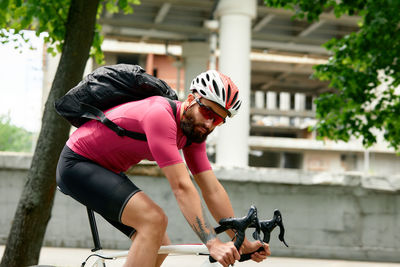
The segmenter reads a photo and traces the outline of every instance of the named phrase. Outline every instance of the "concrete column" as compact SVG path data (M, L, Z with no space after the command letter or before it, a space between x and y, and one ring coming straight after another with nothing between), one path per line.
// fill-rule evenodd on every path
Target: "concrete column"
M289 110L290 108L290 94L286 92L281 92L280 95L280 105L279 109L282 110Z
M209 63L210 69L217 69L216 51L217 50L218 36L216 32L212 32L210 35L210 53L209 57L210 61Z
M230 77L238 87L240 91L240 97L243 101L239 113L232 119L228 119L226 125L221 126L219 130L216 153L216 164L224 166L230 166L243 167L248 166L248 148L250 104L250 75L251 69L250 62L251 40L251 21L256 15L256 9L257 5L256 0L250 0L246 1L240 0L220 0L216 12L216 14L220 22L220 36L219 41L220 47L219 70Z
M302 93L296 93L295 96L295 110L298 111L305 111L305 95ZM304 120L303 118L298 117L294 119L295 126L298 126L302 124Z
M301 93L296 93L295 96L295 110L298 111L304 111L305 109L305 95Z
M176 88L174 88L176 91L178 95L178 99L181 100L183 100L185 97L185 88L181 88L181 71L183 67L183 64L181 60L176 60L173 64L173 66L177 69L176 84Z
M276 99L277 97L276 92L268 92L266 93L267 97L266 96L267 101L266 108L269 110L273 110L277 109L277 103Z
M261 108L261 109L265 108L265 93L262 91L256 91L255 94L255 108Z
M209 55L209 69L213 70L218 68L217 67L217 57L216 53L218 46L218 36L219 22L220 21L212 19L214 20L208 20L204 22L204 27L208 29L210 31L209 40L209 50L210 48Z
M146 72L151 75L153 75L154 69L154 54L151 53L147 55L146 62Z
M316 111L316 103L315 102L316 96L312 96L312 111Z
M207 71L209 55L209 44L205 42L185 42L182 46L182 55L184 59L185 75L185 89L186 96L190 88L190 84L194 77L203 72Z
M290 94L286 92L281 92L280 95L280 105L279 109L282 110L286 110L284 111L290 110ZM286 116L280 116L280 120L279 118L280 124L285 125L289 125L290 123L290 118Z

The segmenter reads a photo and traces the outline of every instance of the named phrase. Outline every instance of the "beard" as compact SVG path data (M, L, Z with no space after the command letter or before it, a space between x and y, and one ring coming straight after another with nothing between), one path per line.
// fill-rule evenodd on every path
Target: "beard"
M201 143L205 141L206 141L207 137L212 131L208 130L203 124L194 122L194 118L187 113L186 113L184 117L180 122L180 126L183 133L187 138L189 140L192 142L197 143ZM207 129L206 133L202 133L196 130L197 125L198 126Z

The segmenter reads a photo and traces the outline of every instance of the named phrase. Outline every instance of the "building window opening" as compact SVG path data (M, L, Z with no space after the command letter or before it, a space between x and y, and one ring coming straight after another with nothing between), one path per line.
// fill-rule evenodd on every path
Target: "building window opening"
M295 94L291 93L290 96L290 108L291 110L295 110Z
M313 108L313 97L311 95L307 95L305 98L305 110L312 110Z
M303 164L303 154L299 153L294 153L274 151L250 150L249 155L249 166L254 167L280 168L289 169L301 169Z

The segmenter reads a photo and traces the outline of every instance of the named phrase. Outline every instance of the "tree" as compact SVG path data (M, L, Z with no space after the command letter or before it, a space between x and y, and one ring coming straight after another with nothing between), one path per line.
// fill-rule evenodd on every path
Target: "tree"
M316 100L316 114L318 122L314 128L319 138L326 137L335 140L348 141L353 136L361 139L367 148L377 142L376 132L383 132L385 140L398 152L400 152L400 121L397 116L400 112L400 95L398 87L400 83L400 12L400 0L361 0L347 1L325 0L264 0L267 6L296 10L295 18L305 18L310 22L316 21L324 10L332 9L338 18L344 14L361 16L359 31L350 34L341 39L333 39L323 45L334 54L326 64L314 66L315 72L313 76L321 80L330 81L333 92L320 95Z
M81 80L91 46L93 55L101 61L101 51L100 47L102 39L99 32L100 28L96 23L96 17L102 10L98 0L24 0L1 0L0 5L0 28L6 29L0 32L0 37L3 42L11 41L8 33L13 29L23 37L21 30L30 29L35 30L37 34L47 32L46 42L56 45L56 48L62 52L60 60L48 98L46 102L42 120L42 124L32 161L14 218L0 266L5 267L34 265L38 263L39 255L48 221L50 219L56 185L55 177L57 160L68 136L70 125L56 114L54 107L54 101L63 95ZM131 4L139 2L135 0L120 0L117 5L115 0L108 0L106 7L110 10L115 12L120 8L127 12L132 11Z
M9 116L0 115L0 151L5 151L26 152L30 152L32 148L33 137L33 133L30 132L23 128L13 125Z

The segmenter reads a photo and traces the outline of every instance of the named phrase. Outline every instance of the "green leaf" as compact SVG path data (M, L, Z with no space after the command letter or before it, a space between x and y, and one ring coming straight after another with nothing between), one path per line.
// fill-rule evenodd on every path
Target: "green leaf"
M33 138L33 134L23 128L13 125L9 115L0 115L0 151L5 151L26 152L30 152L32 148Z
M0 0L0 8L1 10L5 10L9 7L10 3L10 0Z

